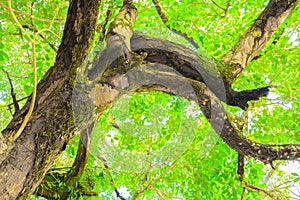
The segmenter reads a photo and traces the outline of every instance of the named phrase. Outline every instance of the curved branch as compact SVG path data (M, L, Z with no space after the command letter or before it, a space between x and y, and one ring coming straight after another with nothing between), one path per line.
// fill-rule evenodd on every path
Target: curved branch
M266 163L270 163L275 160L295 160L300 158L300 145L295 144L275 145L260 144L255 142L250 141L246 138L241 136L238 131L232 126L224 109L218 98L208 89L206 85L198 81L193 80L164 71L161 71L165 68L162 64L145 64L142 68L143 79L146 83L142 86L150 87L154 86L156 81L160 80L164 80L164 83L173 83L173 88L168 88L157 86L154 89L175 95L181 96L191 100L195 100L190 93L183 90L178 89L178 86L183 86L187 80L191 84L197 97L196 101L197 101L202 111L216 132L230 147L238 152L238 153L252 157ZM141 74L138 71L135 77L132 74L123 76L129 83L128 88L137 88L133 86L141 84L135 82ZM127 89L120 85L115 85L116 88ZM113 85L114 81L109 83ZM154 83L150 81L154 79Z
M233 90L222 73L221 75L219 68L222 68L221 64L216 64L214 60L203 55L199 55L190 49L178 44L171 42L152 38L136 33L135 32L131 40L131 47L134 52L138 54L146 54L143 59L148 62L156 63L157 62L173 67L180 73L184 74L188 78L195 80L198 80L206 84L209 89L222 101L230 105L237 106L245 110L248 106L247 102L251 100L258 100L259 98L268 94L269 88L267 87L261 88L254 90L249 90L238 92ZM118 37L110 37L107 41L107 45L109 48L105 49L99 57L95 60L91 69L88 73L88 79L92 81L98 81L100 74L104 72L107 63L117 62L120 63L124 61L118 59L124 54L120 50L121 44ZM112 75L114 70L118 70L118 66L109 70Z
M224 55L222 59L224 63L228 65L229 69L227 75L226 74L228 82L233 82L242 72L247 65L254 59L257 54L265 45L283 22L293 11L299 3L299 0L293 0L289 1L285 0L270 0L267 6L264 10L242 37L241 37L237 43L228 53Z
M274 200L279 200L279 198L274 195L270 192L267 191L263 189L247 183L245 181L244 184L245 189L246 189L258 192L265 195L266 196L268 196Z
M190 100L197 101L202 111L216 132L229 146L240 154L252 157L265 163L270 163L274 160L295 160L300 158L300 144L271 145L261 144L250 141L246 138L240 135L238 131L232 126L224 109L218 97L215 96L216 93L211 91L210 85L203 83L196 79L192 79L187 70L180 74L178 71L185 61L191 64L189 69L200 69L204 71L198 73L204 73L208 66L200 66L199 62L205 65L210 63L198 59L192 62L194 54L182 54L185 55L171 58L174 62L170 63L166 62L166 58L162 55L171 53L167 51L162 53L162 49L155 46L147 46L147 43L151 38L133 37L132 41L137 41L132 44L133 50L139 49L139 52L147 55L142 62L136 63L130 66L119 63L124 63L121 55L110 55L110 58L100 60L99 65L99 73L93 74L95 79L98 80L103 84L103 89L98 91L107 91L103 95L111 97L109 101L104 101L98 105L102 107L120 97L120 95L132 92L137 92L143 87L142 91L148 91L150 88L171 94L181 96ZM165 49L171 48L174 52L181 53L181 46L173 43L165 43L157 39L153 39L158 44L163 45ZM208 73L206 79L211 78L214 80L218 80L214 74ZM214 87L222 87L222 82L216 82ZM108 49L107 51L103 51L104 59L107 55L107 53L112 51ZM157 55L157 60L150 59L152 55ZM115 48L112 42L108 48ZM104 88L109 86L109 90ZM189 89L191 85L193 90Z
M66 183L69 185L74 185L77 183L85 169L89 156L88 147L89 149L89 137L94 125L92 122L86 129L86 130L81 131L80 138L80 139L77 152L76 157L71 169L68 173L66 179Z
M210 1L217 7L223 11L226 16L226 14L230 6L230 0L228 0L226 4L226 8L224 8L222 7L213 0Z

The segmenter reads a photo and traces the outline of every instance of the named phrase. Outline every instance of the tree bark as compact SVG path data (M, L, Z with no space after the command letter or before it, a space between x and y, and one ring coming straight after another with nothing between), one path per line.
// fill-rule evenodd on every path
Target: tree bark
M74 135L75 129L74 125L71 101L73 84L76 76L77 70L84 62L89 52L93 38L96 20L98 16L99 2L98 0L87 1L83 0L73 0L70 3L62 41L58 51L55 64L45 75L38 85L37 90L37 96L34 110L29 120L27 125L20 136L16 141L9 141L17 131L25 116L28 110L31 99L30 97L28 101L24 107L14 117L6 129L2 131L3 138L0 153L0 189L1 199L26 199L32 194L57 156L64 150L67 144Z
M293 11L299 3L299 0L293 0L289 1L285 0L270 0L268 4L264 10L242 37L239 40L233 48L224 55L222 59L226 66L224 70L224 74L226 77L227 81L231 83L238 78L244 69L253 59L257 54L265 45L283 22Z
M74 106L89 112L96 105L96 116L100 115L105 108L123 94L132 92L149 91L151 88L171 94L181 96L197 102L214 129L229 146L244 155L251 156L268 164L274 160L292 160L300 157L300 145L270 145L258 144L240 136L237 130L232 126L220 101L243 108L247 108L247 101L257 99L266 94L266 89L251 91L236 92L231 89L231 83L241 72L245 66L264 44L263 40L268 40L273 29L267 29L261 28L262 33L259 38L252 30L243 37L238 45L223 59L226 64L216 63L211 59L197 54L181 45L138 35L126 34L123 40L116 36L107 37L108 46L95 62L93 68L89 72L86 78L88 85L76 85L75 80L79 69L83 64L89 52L93 38L94 30L100 2L96 1L73 0L70 4L62 42L58 51L55 64L38 84L35 108L21 136L14 141L10 140L14 136L28 111L31 97L23 108L16 114L11 122L2 133L0 152L0 192L2 199L26 199L33 193L58 155L62 152L75 133L75 124L77 119L73 118ZM278 1L285 5L283 12L278 12L275 16L288 15L299 1L290 1L287 5L282 1ZM87 104L81 105L80 101L72 107L74 93L82 96L83 100L87 100ZM247 40L252 41L251 52L246 51L241 57L238 52L244 51L244 44ZM265 18L262 24L271 25L276 18L268 18L269 15L262 14ZM127 47L125 54L133 53L128 65L124 55L123 42ZM128 20L135 15L134 9L131 13L126 11L122 12L129 15ZM82 167L78 167L71 177L81 173ZM119 28L114 27L113 31L117 36ZM186 84L192 87L194 93L187 89ZM92 120L91 112L85 122ZM272 6L277 5L272 0L268 6ZM221 70L229 66L228 73ZM90 95L92 99L84 99ZM144 82L135 82L142 79Z
M238 130L233 127L220 101L222 98L222 91L224 96L228 96L231 90L224 87L223 78L216 70L215 66L209 58L199 55L180 45L166 41L135 34L132 39L132 50L140 54L144 55L142 63L138 55L131 67L123 63L121 54L113 56L108 61L109 55L119 47L118 43L110 43L109 47L102 53L97 64L101 68L90 70L93 72L91 77L102 83L99 87L98 91L107 91L102 95L112 97L108 100L103 101L103 98L95 105L101 108L105 107L117 99L123 94L142 91L144 92L152 89L183 97L190 100L196 101L204 114L217 134L233 149L242 154L252 157L265 163L271 163L275 160L297 160L300 156L300 145L296 144L275 145L261 144L251 141L241 135Z

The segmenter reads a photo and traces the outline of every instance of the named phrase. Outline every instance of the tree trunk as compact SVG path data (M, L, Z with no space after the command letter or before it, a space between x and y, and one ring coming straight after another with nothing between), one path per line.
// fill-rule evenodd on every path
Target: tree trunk
M111 29L113 34L107 37L108 46L94 63L86 78L88 85L76 85L76 77L79 68L83 66L89 52L93 38L96 21L98 16L99 2L95 0L90 1L74 0L70 4L62 42L58 51L55 64L46 74L38 85L34 109L26 126L20 136L16 135L33 99L31 96L25 106L17 113L2 134L0 152L0 192L2 199L26 199L33 193L58 155L63 151L75 132L76 119L73 118L74 107L72 105L74 93L78 95L93 94L87 101L96 105L96 116L108 105L127 92L149 91L150 88L196 101L215 130L227 144L241 154L253 157L266 163L270 163L274 160L292 160L300 157L300 145L265 145L252 142L241 136L237 130L232 126L220 101L246 109L248 100L255 100L267 94L269 88L264 88L251 91L236 92L231 89L231 83L242 71L247 63L239 57L243 63L236 62L235 53L244 49L238 45L231 53L223 57L224 65L206 57L195 53L187 48L177 44L134 34L122 40L116 31L121 29L116 25L129 24L125 31L131 30L135 15L133 6L124 6L121 10L127 17L116 17L120 20L127 19L130 23L116 23ZM285 16L294 9L296 2L287 5L283 15ZM184 87L186 83L194 90L196 96L191 96L191 92ZM251 37L242 37L241 41L259 39ZM247 54L245 58L253 58L254 54ZM265 41L271 35L267 35L261 38ZM132 53L128 63L125 57ZM258 51L262 45L260 42L259 49L257 45L253 45ZM125 43L127 49L123 52L124 44ZM141 79L145 82L134 82ZM270 1L272 6L275 1ZM228 70L220 70L229 67ZM79 101L78 106L82 106ZM83 106L91 106L87 104Z
M80 0L75 0L70 2L69 8L62 41L58 51L55 64L46 74L37 86L37 97L35 103L34 110L25 128L20 136L15 141L11 141L19 128L25 116L28 111L31 97L21 111L16 114L6 129L2 131L4 141L0 151L0 189L1 199L27 199L35 190L52 164L54 160L65 148L69 141L73 138L75 130L72 114L72 108L71 101L73 84L76 76L77 69L81 66L88 55L93 38L96 20L98 16L99 4L97 0L88 1Z

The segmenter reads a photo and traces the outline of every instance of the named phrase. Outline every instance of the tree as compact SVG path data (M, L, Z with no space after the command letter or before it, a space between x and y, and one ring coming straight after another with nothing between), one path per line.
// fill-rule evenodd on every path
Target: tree
M298 82L299 25L296 20L299 13L298 1L271 1L265 4L256 2L204 1L200 3L176 1L172 7L168 7L169 2L146 2L134 3L128 0L121 2L108 2L73 0L69 4L64 2L20 2L12 5L11 1L1 3L3 18L1 22L1 64L2 76L9 80L1 84L1 88L10 88L10 93L3 92L5 108L14 108L13 117L2 132L0 154L0 193L3 199L28 199L33 193L51 199L63 199L100 195L105 197L113 194L120 199L125 199L123 192L128 189L132 199L153 198L169 199L174 198L234 198L249 199L267 197L275 199L289 196L288 187L281 190L262 178L264 172L268 172L267 179L274 173L282 173L278 168L282 160L299 160L300 154L298 127L299 91L295 86ZM170 30L166 37L181 35L172 42L163 39L158 29L152 37L144 33L133 32L133 27L144 29L154 13L161 22L151 23L150 26L166 27ZM115 132L110 137L110 145L123 146L124 153L112 148L98 150L108 137L100 134L113 128ZM277 95L277 101L260 98L267 95L270 89ZM185 117L183 109L194 109L197 103L202 112L189 112ZM293 173L295 177L284 179L289 184L299 180L299 174ZM202 133L186 136L197 131L195 127L208 132L206 139ZM286 66L283 75L278 75L278 64ZM160 98L162 103L153 114L142 111L155 111L155 104ZM207 131L210 126L222 141L216 141L216 137ZM65 25L60 22L68 7ZM133 130L139 135L126 135L126 131ZM199 22L198 17L208 17L207 22ZM65 158L55 159L66 149ZM127 171L119 171L118 165L127 167ZM77 152L73 164L68 163L72 157ZM269 80L270 85L263 85L263 79ZM198 47L199 43L203 44L207 51ZM269 172L262 163L273 168ZM23 98L28 100L20 108ZM148 121L152 126L143 128ZM168 94L149 92L154 90ZM237 87L245 89L238 93ZM56 54L52 68L52 57ZM205 117L211 125L205 124ZM71 147L78 142L78 148ZM168 114L163 116L161 109ZM283 123L274 123L277 119ZM240 25L233 27L240 20ZM188 43L180 44L185 39ZM123 101L130 95L130 100ZM4 111L3 117L9 115ZM150 93L143 96L139 93ZM147 97L153 100L146 102Z

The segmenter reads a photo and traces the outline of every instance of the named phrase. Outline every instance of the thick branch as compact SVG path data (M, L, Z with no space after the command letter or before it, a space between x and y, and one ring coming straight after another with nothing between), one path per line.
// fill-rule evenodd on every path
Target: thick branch
M164 64L175 69L186 77L194 80L198 80L206 84L209 89L214 92L217 97L222 101L234 106L238 106L245 110L248 107L247 102L251 100L257 100L259 97L264 96L268 93L268 87L255 90L237 92L232 90L230 85L224 76L220 73L218 67L221 65L217 65L214 60L203 55L199 55L190 49L178 44L172 42L156 39L135 33L131 40L132 51L138 54L144 54L145 52L144 60L148 62ZM92 68L88 74L88 79L92 81L96 81L99 79L99 75L104 72L108 65L114 62L114 65L118 64L122 62L122 53L120 49L121 44L118 37L111 37L107 40L109 48L105 49L93 64ZM118 67L111 67L107 73L114 74Z
M124 90L129 89L128 93L131 92L138 91L142 87L150 88L168 93L174 95L181 96L188 99L197 101L202 111L214 129L220 136L230 147L238 152L238 153L252 157L265 163L270 163L275 160L295 160L300 158L300 145L296 144L276 145L268 145L256 143L248 140L240 135L239 131L232 126L222 105L216 96L208 89L206 85L200 82L186 78L165 66L160 64L144 64L122 75L118 75L110 78L109 85L117 90L119 94L124 94Z
M143 88L142 91L148 91L150 88L168 93L173 95L177 95L192 100L197 101L200 106L202 111L211 124L214 129L229 146L240 154L252 157L266 163L270 163L274 160L295 160L300 158L300 145L295 144L277 145L269 145L261 144L250 141L246 138L241 136L238 131L232 126L224 109L219 100L211 90L210 86L192 77L188 70L183 70L182 73L178 72L182 67L188 69L188 66L184 66L184 63L188 63L191 70L195 69L204 70L198 72L198 75L204 73L208 66L201 66L201 64L210 65L199 58L192 59L194 54L188 54L183 52L183 55L175 57L169 56L167 60L164 55L172 54L169 52L174 52L181 53L180 46L177 46L173 43L165 43L160 40L156 40L157 46L148 44L150 37L144 40L139 37L133 37L132 41L137 41L132 43L132 49L135 50L145 51L147 55L142 62L132 63L132 66L125 65L121 55L111 55L111 58L106 57L109 50L103 52L104 57L98 62L101 73L96 73L94 78L104 84L98 91L106 91L105 96L110 96L110 100L104 101L101 97L97 106L104 107L118 98L123 94L132 92L136 92ZM208 73L206 79L216 77ZM156 55L156 60L151 59L151 55ZM161 50L172 49L172 51L163 51ZM110 48L114 48L112 42ZM172 59L172 65L168 62ZM158 46L163 44L164 48ZM214 84L222 84L218 82Z
M114 35L118 36L122 44L123 45L120 45L122 53L127 55L128 56L130 50L131 52L130 42L133 32L133 28L135 21L137 13L136 11L137 11L132 2L132 0L123 0L123 4L121 9L115 19L110 25L107 35L107 39Z
M226 75L228 81L232 82L241 74L243 70L253 59L261 49L262 49L285 19L292 13L295 8L299 3L299 0L293 0L289 1L285 0L270 0L267 6L264 10L252 25L240 39L236 45L222 58L225 64L227 64L229 69Z

